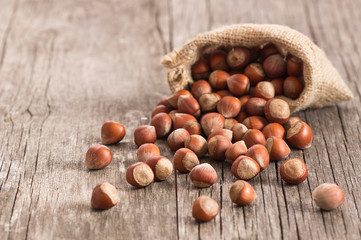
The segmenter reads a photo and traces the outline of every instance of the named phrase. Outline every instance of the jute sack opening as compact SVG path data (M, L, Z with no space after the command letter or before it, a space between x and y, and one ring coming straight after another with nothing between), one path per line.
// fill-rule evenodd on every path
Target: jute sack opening
M292 112L294 112L308 108L312 108L321 107L352 99L353 97L352 93L346 85L337 71L326 57L325 53L306 36L297 31L285 26L278 25L256 24L241 24L222 27L206 33L200 34L195 38L183 46L179 51L174 50L163 57L161 62L167 69L167 74L169 86L172 92L188 88L193 82L191 74L191 67L199 58L202 54L211 52L218 47L233 47L237 46L252 47L262 46L271 42L277 46L284 57L289 53L299 58L303 61L303 77L305 85L304 89L299 98L294 100L285 97L281 97L289 103Z

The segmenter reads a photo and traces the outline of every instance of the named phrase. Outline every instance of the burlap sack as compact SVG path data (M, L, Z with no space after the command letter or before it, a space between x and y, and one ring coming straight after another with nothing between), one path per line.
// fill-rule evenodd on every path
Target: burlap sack
M317 46L306 36L288 27L279 25L255 24L241 24L222 27L206 33L200 34L194 39L183 46L179 51L175 50L164 56L161 62L168 69L168 80L169 86L172 92L182 89L188 88L193 81L191 74L191 67L199 58L203 53L210 52L220 46L230 47L234 46L257 47L271 42L276 45L284 56L288 53L298 57L303 61L305 86L304 90L298 99L294 100L283 97L289 104L292 111L293 112L309 108L321 107L352 99L353 97L352 93L346 85L323 51Z

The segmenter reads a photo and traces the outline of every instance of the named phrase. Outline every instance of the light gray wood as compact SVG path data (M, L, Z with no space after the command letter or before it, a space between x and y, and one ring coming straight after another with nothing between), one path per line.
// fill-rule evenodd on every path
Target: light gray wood
M360 43L361 2L349 0L293 1L222 1L218 0L188 1L107 0L103 1L60 1L0 0L0 239L224 239L361 239L361 198L360 183L361 167L360 80L361 48ZM166 72L160 64L161 56L202 32L224 25L243 22L285 24L309 36L324 50L355 95L354 100L326 108L309 110L295 114L311 125L314 138L312 147L303 151L292 151L291 157L304 159L310 171L306 181L296 186L285 184L279 177L278 170L281 163L271 163L267 169L250 182L257 192L258 199L249 206L237 207L229 200L228 191L235 179L230 171L230 164L202 158L201 162L208 162L217 170L218 178L216 185L206 189L195 189L187 174L175 173L167 180L136 191L125 182L125 169L136 161L136 147L133 142L133 131L139 125L148 123L151 110L160 99L170 94L166 81ZM122 142L110 147L114 154L113 162L105 169L98 171L87 171L83 163L86 151L91 145L100 141L100 125L110 119L124 123L128 134ZM336 182L345 191L345 204L333 211L320 211L311 198L312 190L323 182ZM115 208L101 212L90 209L90 198L93 187L104 180L116 185L121 201ZM191 216L192 202L200 195L212 196L221 206L220 214L210 222L198 223ZM158 143L163 155L171 159L173 155L162 139Z

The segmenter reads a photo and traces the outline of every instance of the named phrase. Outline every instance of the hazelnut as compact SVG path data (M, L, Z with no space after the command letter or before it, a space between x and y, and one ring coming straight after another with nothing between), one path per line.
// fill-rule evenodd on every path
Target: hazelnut
M227 87L227 78L231 76L226 72L221 70L216 70L211 73L209 77L209 82L212 87L216 89L226 89Z
M236 69L241 69L248 64L248 63L250 59L250 53L249 49L242 47L237 47L230 50L227 55L227 63L231 68Z
M95 144L89 148L86 154L85 160L85 164L88 169L99 169L103 168L107 166L111 163L112 159L112 153L109 148L103 145L97 144Z
M197 117L200 115L200 106L198 102L193 96L183 95L184 96L179 96L178 101L178 111L182 113L186 113L194 116Z
M246 102L245 107L245 112L246 112L248 116L264 116L264 107L267 101L266 99L256 97L252 97Z
M188 95L191 96L191 93L187 90L180 90L176 92L173 95L168 98L168 102L173 108L177 108L178 100L179 96L184 96Z
M172 120L174 126L175 119L175 115L178 113L181 113L177 110L173 110L168 113ZM175 126L174 128L176 129Z
M208 81L202 80L197 80L193 85L191 89L191 94L192 94L194 98L198 99L204 94L208 93L212 93L212 88Z
M208 79L208 77L210 73L210 68L207 61L204 59L199 59L194 65L193 63L192 70L192 75L195 80L204 79Z
M145 163L141 162L137 162L128 167L127 171L126 172L126 179L128 183L135 187L140 188L145 187L153 183L154 179L154 175L152 169Z
M290 76L285 79L283 83L283 92L286 97L293 99L297 99L300 95L302 92L304 87L303 84L300 79L296 77Z
M113 121L107 121L103 123L101 130L101 138L102 144L108 145L106 144L114 144L120 142L124 137L126 133L125 127L121 124Z
M247 114L246 113L241 111L237 116L236 119L238 122L243 122L245 118L246 119L247 118Z
M244 73L249 79L251 85L255 85L259 82L262 81L265 77L265 73L261 64L259 63L251 63L245 68Z
M245 95L239 98L239 99L241 102L241 112L245 112L245 106L247 102L251 97L250 95Z
M294 158L293 159L289 159L282 163L280 167L280 175L282 179L288 183L293 184L298 184L304 181L307 177L307 173L308 173L306 164L300 159Z
M160 155L160 151L157 145L150 143L145 143L140 146L137 151L137 160L140 162L145 162L151 157Z
M216 93L211 93L207 94L203 94L199 99L199 103L201 110L203 113L208 112L216 111L218 102L221 98L221 96Z
M247 182L243 180L238 180L234 183L233 183L229 191L229 194L232 201L233 202L241 206L249 204L255 200L256 200L257 196L257 195L252 186Z
M298 122L304 122L298 117L290 117L286 124L284 124L284 127L287 132L291 127L292 127Z
M255 129L262 130L268 123L266 119L260 116L250 116L252 117L248 117L241 123L244 125L249 129Z
M226 62L226 56L227 54L223 51L219 50L214 52L213 53L210 58L210 66L212 70L219 70L228 71L229 68Z
M206 154L208 149L207 141L200 135L191 135L186 138L184 143L185 147L193 151L198 157L202 156Z
M224 128L230 130L231 130L234 125L238 123L238 121L232 118L227 118L229 119L225 119L225 124Z
M253 159L247 156L243 155L241 155L233 162L231 170L234 176L238 178L239 179L245 180L249 180L255 177L259 174L260 170L260 167L258 163Z
M196 220L204 222L209 221L213 219L218 215L220 208L217 202L211 198L206 196L200 196L194 201L192 209L192 215Z
M155 142L157 137L155 128L156 127L147 125L144 125L137 127L134 132L134 141L138 147L145 143L153 143Z
M264 135L265 139L267 139L272 136L275 136L284 139L285 135L285 130L283 126L281 124L277 123L269 123L263 128L262 132Z
M263 63L263 68L266 74L271 78L276 78L280 77L284 75L286 71L286 64L283 57L279 54L275 54L266 58Z
M237 142L241 140L248 129L246 126L241 123L238 123L234 125L231 130L232 130L233 136L233 142Z
M274 136L268 137L265 145L267 149L270 156L270 159L273 161L277 161L281 160L285 158L289 155L291 151L286 142L281 138Z
M154 176L155 180L160 181L162 181L168 178L172 173L173 169L173 165L171 161L167 158L162 156L153 156L146 161L146 164L152 169Z
M241 103L239 99L234 97L229 96L225 96L227 97L224 97L218 102L217 107L217 111L221 114L226 118L230 118L235 117L239 114L241 107Z
M167 141L167 143L171 150L175 151L179 149L184 147L185 138L186 140L190 135L187 130L183 129L184 128L180 128L175 130L168 136Z
M187 121L184 125L183 128L188 131L190 135L201 135L202 133L201 126L198 122L193 120L191 120Z
M162 105L166 106L170 111L173 107L169 104L168 99L169 98L165 98L161 99L158 103L157 106Z
M197 119L193 116L189 114L183 113L177 113L174 115L174 119L173 124L174 129L183 128L185 124L189 121L197 121Z
M151 115L152 119L156 114L161 113L169 113L170 109L169 111L169 108L164 105L157 105L152 111Z
M275 91L275 96L278 96L283 95L283 82L284 82L283 78L275 78L277 79L272 79L271 82L273 84Z
M231 92L227 90L219 90L221 91L217 91L216 94L217 94L222 98L226 96L233 96Z
M244 141L247 147L248 148L249 148L256 144L260 144L265 145L266 140L262 132L256 129L249 129L244 135L242 140Z
M227 85L229 89L230 92L235 96L239 97L246 94L249 90L250 86L250 84L249 80L247 76L243 74L235 74L227 78Z
M175 152L173 159L174 168L180 172L186 173L184 172L190 172L194 167L200 163L198 158L196 154L192 151L189 149L185 148L181 148Z
M118 193L115 187L109 183L108 182L104 182L95 186L95 187L92 192L91 200L91 204L92 208L104 210L109 209L116 205L119 201L119 198Z
M280 124L283 124L287 122L289 118L290 114L290 109L288 104L285 100L274 98L276 99L272 99L268 100L264 107L264 109L265 115L268 121L272 122L276 122Z
M228 162L232 163L241 155L245 155L247 152L247 148L244 142L245 141L240 141L236 142L229 147L228 148L225 153L226 158Z
M331 183L324 183L315 188L312 194L312 197L315 202L321 209L328 210L332 210L340 206L344 201L344 194L341 188L335 184Z
M287 60L287 71L288 75L298 77L302 75L303 71L303 65L302 61L298 58L294 56L290 56Z
M207 163L203 163L196 166L191 170L190 174L190 178L195 186L201 188L203 188L211 186L217 181L217 175L215 170L211 165Z
M209 156L214 159L219 160L224 160L225 158L225 153L228 148L232 145L231 141L227 138L223 136L219 135L216 135L209 139L208 144L208 148Z
M300 149L304 149L310 147L312 142L312 131L308 124L304 122L297 122L297 123L287 130L286 137L287 140L290 145L295 148Z
M274 97L275 95L275 89L272 83L267 81L262 81L258 83L257 84L254 89L253 94L256 97L264 98L264 99L268 100Z
M270 56L276 54L280 53L279 52L276 46L272 43L270 43L266 44L261 50L261 53L262 59L265 59Z
M224 117L221 114L217 113L207 113L201 117L200 123L202 127L202 129L206 136L209 136L214 130L221 129L224 127L225 121Z
M214 131L209 135L207 140L210 140L213 136L220 135L224 136L225 137L231 141L232 141L233 136L233 132L231 130L225 129L218 129Z
M251 158L257 162L260 168L260 171L262 171L267 168L269 164L270 158L267 148L264 145L256 144L254 145L248 149L246 155Z

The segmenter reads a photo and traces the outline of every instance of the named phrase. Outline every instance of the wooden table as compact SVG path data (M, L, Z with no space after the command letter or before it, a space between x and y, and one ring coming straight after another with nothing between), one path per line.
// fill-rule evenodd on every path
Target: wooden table
M0 0L0 239L237 239L361 239L361 163L360 84L361 67L361 28L361 2L348 0L294 1L283 0L277 1L258 0L254 1L167 1L125 0L84 1L64 0L58 1ZM313 147L303 151L292 151L291 157L303 158L309 167L309 178L300 185L290 186L281 180L278 173L279 163L271 163L267 170L251 181L259 197L254 204L244 207L236 207L228 197L229 187L235 180L231 173L229 164L206 159L216 168L219 178L213 187L199 190L193 187L187 174L174 173L167 181L156 183L144 189L136 190L125 182L126 168L136 161L136 147L133 141L133 131L138 125L148 123L150 111L160 99L170 94L166 80L166 73L160 62L160 57L200 33L222 25L244 22L285 24L309 36L324 50L355 95L355 100L320 109L309 110L295 114L309 123L314 131ZM124 123L128 133L121 143L110 147L114 154L113 162L107 168L97 171L88 171L83 163L86 151L91 145L100 141L100 129L102 122L110 119ZM311 198L312 189L324 182L335 182L345 191L345 202L339 209L330 212L320 211ZM120 203L113 209L106 211L95 211L90 208L90 198L93 187L101 181L108 181L116 186L120 195ZM211 196L220 203L221 211L215 220L200 224L191 217L192 202L200 195ZM158 141L162 154L172 159L172 153L163 141Z

